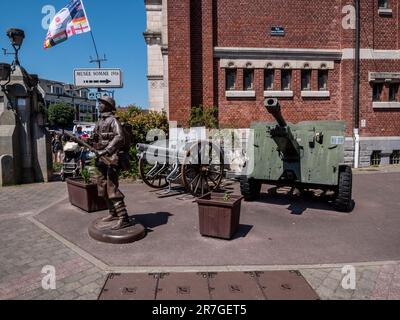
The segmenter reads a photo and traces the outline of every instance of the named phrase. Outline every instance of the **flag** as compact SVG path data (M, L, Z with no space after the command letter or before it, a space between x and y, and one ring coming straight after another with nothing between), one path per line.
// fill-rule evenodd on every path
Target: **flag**
M70 3L56 14L51 23L45 40L44 47L46 49L53 47L58 44L66 41L69 37L91 31L90 25L87 17L83 3L83 0L72 0Z

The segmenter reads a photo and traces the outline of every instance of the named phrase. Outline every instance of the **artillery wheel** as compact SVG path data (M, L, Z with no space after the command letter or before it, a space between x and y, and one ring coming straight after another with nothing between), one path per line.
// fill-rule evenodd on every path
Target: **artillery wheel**
M352 193L352 171L351 167L347 166L341 166L339 173L339 183L338 188L336 192L336 198L334 204L337 210L343 212L351 212L353 208Z
M222 151L212 143L204 142L200 142L192 145L188 151L183 165L182 166L182 177L183 183L187 191L196 197L200 197L219 188L223 178L224 172L224 159Z
M241 193L244 197L245 201L252 201L256 200L260 197L261 189L262 185L260 181L250 178L251 179L245 178L240 180L240 185Z
M162 189L168 186L168 182L166 178L167 178L169 170L169 166L166 164L159 164L161 163L152 164L148 163L145 158L140 158L138 167L140 176L145 184L155 189Z

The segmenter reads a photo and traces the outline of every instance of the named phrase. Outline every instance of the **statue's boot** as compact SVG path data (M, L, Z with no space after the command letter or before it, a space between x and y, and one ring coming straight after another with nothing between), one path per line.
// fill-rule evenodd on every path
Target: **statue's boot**
M119 219L117 214L116 210L112 201L108 199L106 199L107 206L109 210L109 215L101 220L103 221L101 222L110 222L115 221Z
M115 221L119 219L117 216L110 214L110 215L102 219L102 222L110 222Z
M114 203L114 208L116 212L116 214L118 218L118 223L111 229L114 230L120 230L134 225L135 224L134 220L133 220L129 218L125 203L123 201L119 201L119 202Z

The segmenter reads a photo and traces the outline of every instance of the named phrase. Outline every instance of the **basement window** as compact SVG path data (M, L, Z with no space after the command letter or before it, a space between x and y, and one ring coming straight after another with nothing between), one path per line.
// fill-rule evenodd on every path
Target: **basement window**
M370 164L372 165L370 166L380 166L381 162L381 156L382 158L381 151L376 150L372 152Z
M226 91L231 91L235 90L236 78L237 73L236 69L226 69Z
M389 9L389 0L378 0L378 8L381 9Z
M389 101L391 102L395 102L399 99L397 99L399 87L399 84L393 83L389 85Z
M252 69L245 69L244 71L243 78L244 84L243 82L243 87L245 91L249 91L254 90L254 70Z
M281 90L284 91L291 91L292 70L282 70L281 73Z
M390 8L390 4L389 0L378 0L378 14L381 16L391 16L393 12L394 11Z
M319 70L318 73L318 90L321 91L328 91L328 70Z
M383 89L383 84L381 83L374 83L373 86L373 101L376 102L380 102L381 100L382 93Z
M400 164L400 150L394 150L391 155L390 158L390 164L394 165L396 164Z
M301 73L301 90L304 91L310 91L311 89L311 70L302 70Z
M271 69L265 69L264 76L264 90L266 91L270 91L274 90L274 84L275 74L275 70Z

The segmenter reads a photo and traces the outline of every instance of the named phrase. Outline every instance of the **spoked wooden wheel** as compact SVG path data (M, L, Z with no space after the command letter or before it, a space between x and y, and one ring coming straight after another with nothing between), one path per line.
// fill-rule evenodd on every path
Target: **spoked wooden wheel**
M169 165L166 163L161 164L157 162L154 164L150 164L144 157L139 160L139 173L144 183L149 186L156 189L161 189L167 187L168 185L167 177L169 173L170 169Z
M211 143L205 142L200 142L195 144L189 149L184 163L182 166L182 177L184 185L188 192L196 197L200 197L219 188L223 178L224 170L224 161L223 154L220 149Z

